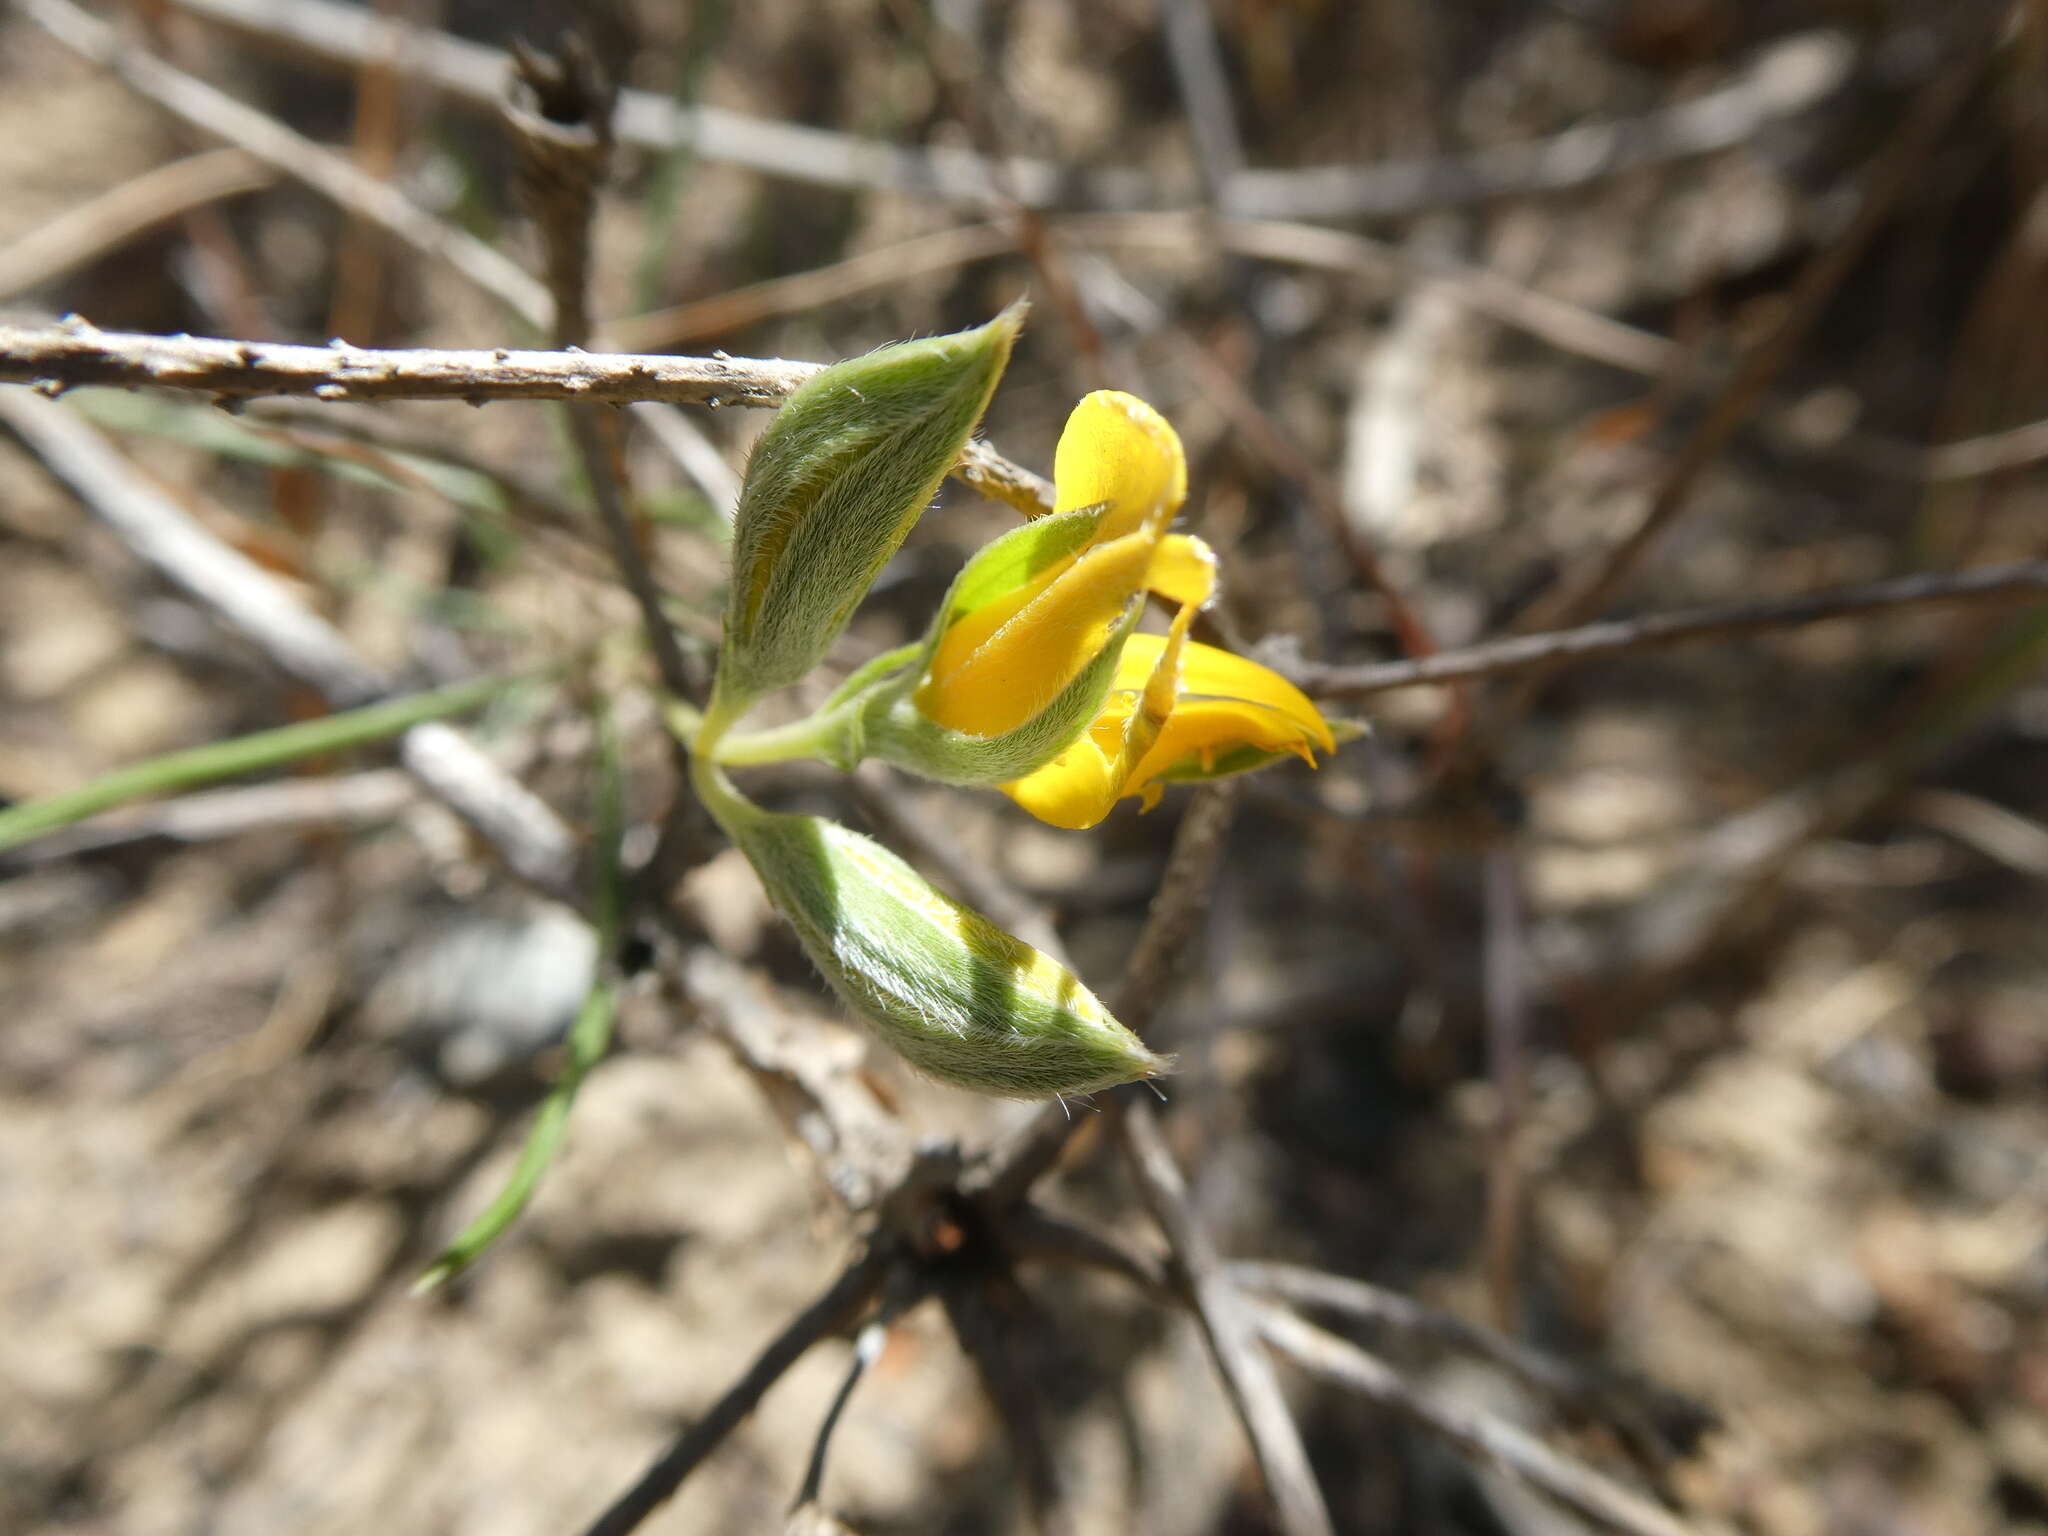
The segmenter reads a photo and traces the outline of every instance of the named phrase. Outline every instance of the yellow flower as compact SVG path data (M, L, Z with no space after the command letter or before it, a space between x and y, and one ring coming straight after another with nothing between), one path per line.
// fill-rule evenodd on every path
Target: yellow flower
M1336 743L1330 727L1307 697L1278 673L1231 652L1178 637L1140 634L1126 640L1114 685L1101 712L1085 734L1044 767L1001 788L1037 818L1064 828L1083 829L1100 822L1118 799L1137 797L1147 812L1159 802L1164 782L1208 779L1248 771L1293 754L1315 765L1314 747L1333 753Z
M1162 780L1221 776L1293 754L1314 762L1312 746L1335 750L1330 728L1306 697L1277 674L1242 657L1186 639L1194 615L1215 591L1215 556L1201 540L1165 531L1186 496L1185 458L1178 436L1150 406L1130 395L1100 390L1084 398L1071 415L1054 456L1058 512L1102 508L1088 540L997 599L965 613L942 634L915 700L921 712L944 727L984 739L1015 730L1047 708L1125 629L1133 607L1149 589L1179 607L1166 635L1132 635L1125 639L1111 690L1093 724L1051 762L1001 788L1033 814L1057 826L1081 829L1098 823L1121 797L1141 797L1147 810L1159 799Z

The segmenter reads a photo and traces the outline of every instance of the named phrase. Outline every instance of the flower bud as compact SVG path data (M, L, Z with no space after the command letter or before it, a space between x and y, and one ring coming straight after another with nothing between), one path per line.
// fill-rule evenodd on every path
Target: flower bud
M923 707L921 694L929 685L933 660L946 635L963 619L1001 602L1040 579L1042 572L1065 565L1091 540L1103 510L1098 507L1053 514L1009 531L978 552L960 573L932 622L916 659L873 688L859 720L863 752L921 776L953 784L991 786L1019 779L1053 758L1095 719L1115 673L1119 646L1142 612L1134 597L1093 625L1086 657L1070 675L1051 678L1001 677L990 684L1008 698L1029 688L1037 694L991 735L974 735L936 719ZM1035 669L1037 657L1026 655L1023 662Z
M825 369L791 394L753 452L735 516L732 578L719 676L720 695L735 712L769 691L796 682L816 665L957 460L1001 375L1024 314L1020 303L976 330L894 345Z
M926 1076L983 1094L1027 1100L1085 1093L1170 1072L1173 1059L1155 1054L1110 1014L1069 969L937 890L886 847L826 819L763 812L734 795L721 795L713 806L827 981L880 1039Z

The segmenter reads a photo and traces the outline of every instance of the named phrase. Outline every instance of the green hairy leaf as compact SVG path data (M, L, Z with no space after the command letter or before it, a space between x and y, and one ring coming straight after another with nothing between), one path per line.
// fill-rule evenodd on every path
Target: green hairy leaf
M827 369L791 394L753 453L735 518L732 581L719 674L719 694L733 713L767 692L794 683L813 669L931 499L970 436L1005 366L1024 313L1020 304L976 330L890 346Z
M1070 970L929 885L912 867L875 841L822 818L765 813L727 790L713 807L828 982L879 1038L920 1072L946 1083L993 1096L1029 1099L1084 1093L1169 1072L1173 1061L1154 1053L1107 1011Z

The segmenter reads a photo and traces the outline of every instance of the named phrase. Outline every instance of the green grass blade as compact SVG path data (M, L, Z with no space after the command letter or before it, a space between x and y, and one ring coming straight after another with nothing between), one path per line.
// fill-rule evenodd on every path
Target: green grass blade
M601 970L615 950L623 910L619 852L624 823L622 754L608 709L598 709L597 863L593 909L599 937L599 975L567 1035L564 1071L540 1107L514 1170L493 1202L449 1243L413 1285L414 1295L429 1292L466 1270L520 1217L564 1143L573 1103L586 1075L609 1051L615 1014L615 988Z
M80 786L32 799L0 812L0 853L97 813L145 797L175 793L230 778L286 765L306 758L358 748L395 736L416 724L470 711L522 680L520 675L499 675L379 702L312 720L174 752L116 769Z

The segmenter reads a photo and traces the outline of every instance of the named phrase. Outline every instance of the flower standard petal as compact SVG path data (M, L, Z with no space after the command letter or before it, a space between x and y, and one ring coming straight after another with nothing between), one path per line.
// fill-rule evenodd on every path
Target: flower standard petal
M1058 511L1100 505L1106 508L1098 540L1115 539L1148 524L1162 529L1186 499L1186 461L1177 433L1153 407L1128 393L1102 390L1084 397L1071 413L1055 452L1054 475Z

